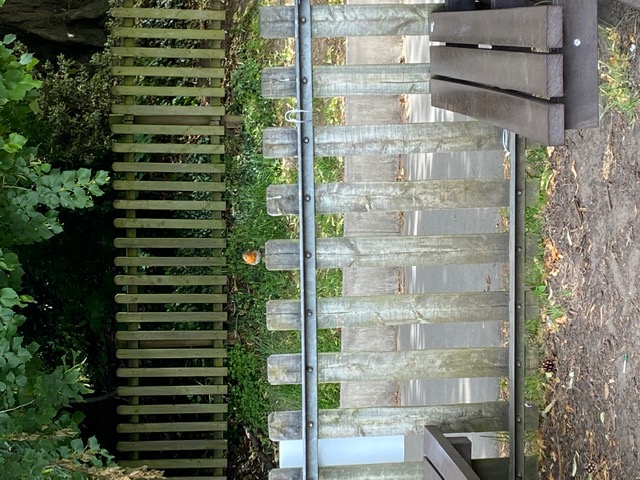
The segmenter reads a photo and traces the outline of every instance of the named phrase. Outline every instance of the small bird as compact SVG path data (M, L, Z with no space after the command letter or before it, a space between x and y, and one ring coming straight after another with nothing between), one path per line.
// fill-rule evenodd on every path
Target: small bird
M259 264L261 260L261 255L260 251L256 250L248 250L250 251L245 251L242 255L243 260L246 264L254 266Z

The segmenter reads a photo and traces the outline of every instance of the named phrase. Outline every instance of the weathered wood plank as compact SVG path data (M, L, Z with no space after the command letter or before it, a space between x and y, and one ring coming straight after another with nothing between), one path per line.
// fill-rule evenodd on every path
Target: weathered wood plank
M555 6L540 6L514 9L484 10L465 12L444 12L434 13L429 16L430 23L428 32L431 41L464 44L483 44L499 46L528 47L539 49L561 48L563 44L563 24L562 9ZM510 28L495 28L497 25L508 25Z
M204 78L208 79L215 78L223 78L224 74L224 69L220 68L181 67L169 67L163 66L159 67L149 66L136 67L132 66L111 66L111 72L113 76L133 76L156 77L176 77L199 78ZM220 111L220 107L209 107L209 108L215 108ZM190 107L199 109L203 107ZM202 115L202 111L197 114ZM204 107L206 110L208 107Z
M174 181L120 181L118 180L113 182L113 188L116 190L154 191L180 191L193 192L197 191L218 192L224 192L226 188L225 184L221 182L196 182Z
M134 349L119 349L115 352L118 359L189 359L212 358L226 358L227 354L226 349L204 348L161 348L145 349L138 348Z
M598 63L598 0L553 0L553 4L563 8L564 16L564 73L565 85L563 101L565 108L565 129L597 128L599 124L599 91L598 84L599 80Z
M171 154L169 153L186 154L190 153L199 154L224 154L224 145L198 144L182 144L172 143L156 144L128 143L116 142L112 144L112 151L118 153L152 153Z
M224 164L206 163L199 164L197 163L139 162L113 162L112 169L117 172L134 172L138 173L145 172L190 173L225 173L225 168Z
M112 36L123 38L140 38L190 40L222 40L226 37L224 30L208 29L168 28L150 28L128 27L112 27L111 32Z
M223 59L225 55L224 49L208 49L202 48L198 49L180 48L123 47L112 47L111 52L114 56L125 57L160 58L186 58Z
M429 13L442 8L436 5L418 4L390 4L386 5L315 5L311 7L312 25L312 36L319 37L368 36L385 35L397 36L414 35L424 35L428 30ZM270 6L260 8L260 33L263 38L285 38L294 36L294 8L290 6Z
M501 130L489 124L471 121L467 122L428 123L387 125L343 126L330 126L314 127L315 154L319 157L328 156L398 154L467 151L502 150ZM292 128L268 128L264 130L263 143L263 154L267 158L293 157L297 155L297 143L296 130Z
M135 105L115 104L110 107L113 114L125 114L146 116L147 115L162 115L185 116L220 117L224 116L224 107L212 106L185 106L163 105ZM112 67L115 68L126 68L124 67ZM204 69L194 69L199 71ZM152 67L143 67L147 69ZM136 68L134 67L126 67L129 68ZM157 67L160 68L167 68L165 67Z
M313 67L313 94L315 98L321 98L362 95L391 95L414 94L428 94L431 75L429 69L429 64L388 64L384 65L357 65L317 66ZM295 67L276 67L263 69L262 76L262 97L273 99L295 97Z
M434 180L403 182L339 183L317 184L315 190L316 213L376 212L393 211L417 211L437 209L501 207L509 205L509 181L492 179L462 179L458 180ZM267 211L271 215L298 214L298 190L296 185L270 185L267 189Z
M209 230L213 229L222 230L226 229L227 225L225 220L216 220L212 219L206 220L182 219L149 219L145 218L131 219L122 218L114 220L114 226L119 228L140 229L196 229Z
M196 422L166 422L150 423L128 424L117 424L117 433L164 433L187 432L227 431L228 426L226 421L203 422L198 421Z
M229 410L227 404L168 404L166 405L121 405L117 407L117 413L121 415L171 415L192 414L225 413Z
M182 368L163 367L159 368L121 368L117 369L117 376L125 378L162 377L223 377L227 376L227 368L221 367L188 367Z
M157 459L151 460L147 459L133 460L119 460L118 463L120 466L134 468L146 466L152 469L158 469L162 470L169 469L188 469L211 468L225 468L227 465L227 459L199 458L194 458L192 459Z
M478 476L460 454L444 436L438 427L430 425L425 426L424 445L424 450L425 458L433 465L435 469L443 478L463 480L481 480Z
M220 330L187 330L145 331L139 330L137 331L122 331L116 332L116 341L123 341L158 340L198 340L202 339L209 340L226 340L228 332Z
M153 285L158 286L163 285L209 285L226 286L228 282L228 277L220 275L117 275L114 282L118 285ZM204 332L199 330L196 332Z
M166 135L207 135L220 136L224 135L224 127L220 126L186 125L159 125L137 124L111 124L111 130L113 134L143 134ZM180 95L177 93L169 93L172 87L167 87L170 90L162 90L167 95ZM150 91L145 95L162 95L158 89L158 94ZM154 88L160 88L164 89L165 87L151 87ZM196 91L191 93L197 95ZM148 87L139 87L143 89ZM128 95L134 93L125 93Z
M508 431L508 402L487 402L439 406L401 407L350 408L330 410L321 410L319 414L319 438L334 438L393 435L422 434L426 423L439 425L444 433ZM300 411L289 411L285 412L274 412L269 417L269 435L272 441L301 440L302 419ZM534 428L537 424L537 408L528 409L527 425Z
M120 312L116 313L116 321L122 323L165 323L169 322L173 323L190 322L224 322L227 318L226 312L215 312L211 311L209 312Z
M319 353L318 358L318 381L322 383L386 381L406 381L418 379L499 377L508 375L508 349L500 347L486 347L484 348L471 348L382 352L361 352ZM268 381L273 385L300 384L302 380L302 363L300 354L270 355L267 364Z
M227 440L221 439L222 440L203 439L201 440L166 440L144 441L128 441L118 442L116 447L118 451L123 452L163 451L207 450L223 449L227 449L228 445Z
M131 294L116 294L115 299L116 303L123 304L148 303L227 303L227 298L226 294L204 294L182 293L133 293Z
M357 297L343 297L319 299L317 305L318 327L324 329L372 326L384 326L460 322L508 321L508 292L494 292L422 294L418 295L392 295ZM272 300L267 303L266 313L267 325L270 330L298 330L300 326L300 303L296 300Z
M478 234L474 235L454 235L356 238L346 237L317 239L317 268L385 267L419 265L435 265L477 263L489 263L505 261L508 254L508 238L506 234ZM294 270L299 268L299 249L297 240L271 240L266 243L265 250L266 267L270 270Z
M116 200L112 203L115 209L146 210L184 210L182 211L195 210L226 211L226 203L222 201L217 201L163 200Z
M224 88L214 87L177 87L173 86L169 87L141 86L137 86L119 85L112 88L114 95L129 95L152 96L167 96L171 97L178 96L193 97L208 96L220 98L224 96ZM202 133L208 135L221 135L224 133ZM214 131L218 132L224 127L215 127ZM122 132L113 132L117 134ZM116 126L113 124L112 129Z
M432 80L431 84L432 92L431 98L433 106L474 117L515 132L523 136L547 145L564 145L564 106L561 104L515 94L510 94L494 89L478 87L455 81Z
M122 386L117 388L117 395L122 397L137 396L174 396L197 395L212 395L227 394L228 389L227 385L181 385L175 386Z
M319 480L413 480L420 479L423 472L422 462L405 462L403 463L375 464L324 467L320 467L320 471ZM302 475L302 469L298 468L281 468L277 469L272 469L269 474L269 480L303 480Z
M146 18L169 19L196 20L210 20L221 21L225 19L225 11L221 10L189 9L150 8L111 8L109 12L110 15L117 18Z
M563 93L563 55L552 54L516 52L496 50L460 48L440 46L432 46L430 50L432 74L486 85L543 97L560 97Z
M146 267L153 266L190 267L201 266L226 266L226 259L223 257L116 257L114 261L114 266L142 266Z
M226 244L226 239L218 238L116 238L113 245L117 248L214 248L225 248Z

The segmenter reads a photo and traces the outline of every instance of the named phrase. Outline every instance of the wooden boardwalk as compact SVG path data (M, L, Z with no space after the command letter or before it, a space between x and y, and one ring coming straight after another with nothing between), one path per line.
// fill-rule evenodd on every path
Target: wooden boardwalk
M112 150L122 155L114 165L114 188L122 193L113 205L120 213L114 224L123 230L114 245L124 250L114 261L123 271L114 279L123 291L115 297L123 311L117 315L120 368L116 371L122 382L117 394L127 401L117 409L122 418L117 430L124 436L117 446L123 466L146 466L163 470L168 478L225 480L227 441L225 365L227 278L224 271L225 221L223 145L222 68L224 30L220 27L225 15L222 9L197 10L133 8L133 0L125 0L122 8L113 8L110 14L121 22L111 31L116 40L112 71L118 80L113 92L122 96L122 102L112 106L112 132L120 135Z

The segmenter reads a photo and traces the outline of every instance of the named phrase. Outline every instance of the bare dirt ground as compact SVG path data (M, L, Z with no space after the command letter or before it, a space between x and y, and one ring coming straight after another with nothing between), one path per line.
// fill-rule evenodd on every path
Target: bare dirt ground
M546 479L640 479L640 319L640 249L637 242L640 231L640 125L633 126L621 113L609 112L603 116L600 129L569 132L566 147L556 149L551 158L555 174L553 191L547 211L547 235L558 252L548 252L548 263L551 268L549 286L556 300L566 309L567 318L556 332L552 328L547 334L548 356L556 359L556 370L548 385L548 400L551 407L543 427L544 458L541 478ZM615 4L609 21L618 28L625 45L634 49L636 30L640 23L640 13ZM634 87L640 85L640 61L634 57L632 64ZM606 44L600 49L602 61L608 57Z

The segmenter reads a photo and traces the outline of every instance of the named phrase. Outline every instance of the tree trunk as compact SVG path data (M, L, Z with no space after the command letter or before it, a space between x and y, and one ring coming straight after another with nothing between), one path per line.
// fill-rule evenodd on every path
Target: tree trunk
M103 25L109 6L109 0L7 0L5 4L0 10L0 27L6 31L12 31L18 34L23 33L38 37L45 41L59 43L64 45L100 48L104 46L107 36Z

